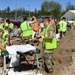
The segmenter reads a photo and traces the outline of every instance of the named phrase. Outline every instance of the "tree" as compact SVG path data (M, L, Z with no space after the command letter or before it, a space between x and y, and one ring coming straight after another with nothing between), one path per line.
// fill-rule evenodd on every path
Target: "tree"
M41 6L41 9L43 13L47 15L48 13L48 15L52 15L53 17L57 17L56 18L61 16L61 6L58 2L54 2L53 0L49 2L45 1Z
M37 13L37 11L36 7L34 11L35 17Z
M10 7L8 6L6 9L7 16L9 19L10 13L9 15L10 11Z
M17 9L17 14L18 18L20 15L22 18L24 11L25 13L25 9L24 8L21 8Z
M68 2L66 6L66 12L69 10L75 10L75 6L73 5L69 2Z
M6 10L7 13L11 12L10 11L10 7L8 6Z

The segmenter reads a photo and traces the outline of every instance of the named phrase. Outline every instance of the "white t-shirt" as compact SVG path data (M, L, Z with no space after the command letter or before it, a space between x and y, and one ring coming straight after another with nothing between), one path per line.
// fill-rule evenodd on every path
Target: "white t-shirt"
M40 23L41 28L44 28L44 24L42 23Z

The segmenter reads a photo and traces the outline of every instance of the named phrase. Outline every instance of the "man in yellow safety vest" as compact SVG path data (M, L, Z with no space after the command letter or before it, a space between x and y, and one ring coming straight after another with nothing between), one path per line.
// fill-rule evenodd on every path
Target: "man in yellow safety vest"
M52 72L53 71L52 62L52 55L55 48L57 48L57 46L55 34L55 30L54 26L50 25L49 20L48 16L47 18L46 16L43 20L43 23L45 26L42 37L43 39L43 45L44 53L43 57L44 63L43 63L45 68L46 68L48 72Z
M25 39L31 39L32 38L33 30L31 26L31 24L35 22L36 20L34 17L34 21L27 21L27 17L25 16L23 19L23 21L20 26L20 28L22 32L22 37Z

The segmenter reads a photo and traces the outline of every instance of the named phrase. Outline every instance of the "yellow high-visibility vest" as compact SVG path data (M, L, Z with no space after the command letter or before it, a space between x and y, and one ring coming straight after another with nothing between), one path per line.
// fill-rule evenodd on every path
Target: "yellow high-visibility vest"
M33 32L32 28L29 23L25 21L25 22L22 23L20 27L22 31L22 36L29 36L33 34Z
M48 39L44 40L43 43L45 45L43 45L45 49L49 50L54 49L57 47L56 39L55 34L54 32L54 36L53 39L48 40L50 39ZM44 30L44 35L42 36L47 37L48 37L48 33L50 26L49 24Z

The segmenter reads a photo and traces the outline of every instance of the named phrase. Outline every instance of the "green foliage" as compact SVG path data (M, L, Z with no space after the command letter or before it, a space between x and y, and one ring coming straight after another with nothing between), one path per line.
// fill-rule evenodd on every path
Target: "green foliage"
M41 5L41 10L37 10L36 7L34 11L24 10L26 9L22 8L17 9L17 18L21 16L25 16L29 17L29 13L31 17L34 16L38 17L41 16L53 16L55 18L59 18L69 10L75 10L75 6L73 5L69 2L67 4L65 8L67 9L63 10L62 9L61 3L60 5L59 3L54 1L55 0L52 0L48 1L44 1ZM10 7L9 6L3 10L0 10L0 17L6 18L15 19L15 9L11 11Z
M66 6L66 12L69 10L75 10L75 5L72 5L69 1Z
M61 5L57 2L51 1L49 2L45 1L41 6L42 13L43 11L45 15L50 15L48 16L52 15L54 17L60 17L61 15L60 16L61 10Z

